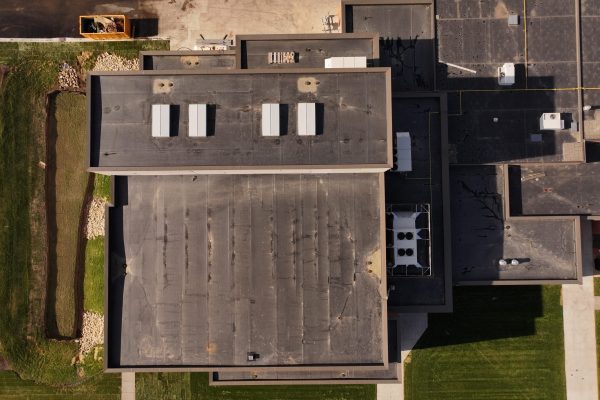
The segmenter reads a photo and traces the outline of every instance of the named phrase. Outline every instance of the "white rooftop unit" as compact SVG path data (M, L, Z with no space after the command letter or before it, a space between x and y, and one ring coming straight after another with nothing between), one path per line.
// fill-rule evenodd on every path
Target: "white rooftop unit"
M262 105L262 136L280 136L280 123L279 114L280 104L266 103Z
M344 64L343 57L333 57L325 59L325 68L343 68Z
M189 137L207 137L207 104L189 104Z
M418 229L416 229L416 219L420 213L416 212L393 212L394 250L394 263L397 265L409 265L420 266L417 259L417 249Z
M515 82L515 67L514 63L505 63L502 67L498 67L498 81L499 85L506 86L512 86Z
M564 129L564 120L561 119L560 113L543 113L541 116L539 121L540 125L540 130L560 130Z
M152 137L170 137L170 104L152 104Z
M298 103L297 120L298 135L303 136L316 136L316 103Z
M333 57L325 59L325 68L367 68L367 58L364 56L355 56L353 57Z
M396 132L396 166L395 171L404 172L408 171L412 171L412 153L410 133L408 132Z

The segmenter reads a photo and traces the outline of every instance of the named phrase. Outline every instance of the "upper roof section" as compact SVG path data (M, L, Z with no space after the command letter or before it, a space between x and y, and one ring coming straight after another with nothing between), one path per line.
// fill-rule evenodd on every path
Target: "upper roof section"
M271 68L281 69L306 68L325 68L325 59L333 57L366 57L369 65L377 65L379 57L379 33L367 33L283 34L248 35L236 35L237 67L244 69ZM293 53L293 59L288 62L270 62L269 54L274 52Z
M390 72L388 68L355 68L351 69L326 69L176 71L111 72L91 73L88 79L89 166L91 171L113 174L160 173L218 173L347 172L374 172L387 170L392 164ZM298 136L298 103L315 103L316 136ZM279 136L264 137L261 129L263 104L279 104ZM189 104L206 104L206 115L199 119L206 125L206 137L189 137ZM153 114L152 109L154 104L168 104L168 137L152 137Z
M180 69L189 70L222 69L236 69L236 50L199 51L189 51L191 50L179 51L164 50L162 51L141 51L139 60L142 70L176 70Z

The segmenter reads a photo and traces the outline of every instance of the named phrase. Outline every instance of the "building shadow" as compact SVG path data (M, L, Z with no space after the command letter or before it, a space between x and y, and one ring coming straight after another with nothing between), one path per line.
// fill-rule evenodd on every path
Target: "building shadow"
M541 114L563 108L564 101L562 97L571 95L555 91L524 91L512 86L506 87L499 86L496 77L462 77L445 80L438 79L439 88L453 90L448 94L449 117L449 155L451 164L475 164L513 162L563 162L563 146L568 146L576 141L569 129L554 131L541 131L539 121ZM553 77L538 77L548 85L553 86ZM565 119L573 118L569 113L565 113ZM445 71L447 66L441 66L438 70ZM438 76L445 74L441 72Z
M110 228L107 233L108 247L108 258L105 262L105 282L108 302L107 307L107 325L105 329L107 342L105 346L108 368L120 367L122 325L123 317L123 299L125 280L127 272L123 225L123 206L128 204L127 177L115 177L114 184L114 206L108 209L108 220L106 226Z
M430 314L428 328L415 347L419 349L445 346L535 335L536 331L536 319L544 315L544 300L541 286L474 286L470 287L458 287L454 289L454 312L450 314Z
M376 32L380 33L378 66L391 68L392 82L392 88L393 92L406 91L426 91L435 90L435 48L432 7L415 4L403 4L400 0L396 5L386 1L379 5L367 4L342 4L343 9L344 31L348 33L369 32ZM394 20L406 22L395 24L389 22ZM415 8L419 8L422 12L411 12Z
M445 259L445 250L443 177L447 167L445 152L446 133L444 129L446 118L443 108L445 97L435 93L418 95L404 94L400 93L393 96L392 103L392 132L409 132L411 143L411 159L412 171L403 172L391 170L385 173L386 222L386 245L388 296L388 307L395 312L415 312L445 309L451 311L450 290L451 274L447 273L449 266ZM422 212L416 219L415 224L423 217L427 217L423 227L428 225L433 228L426 235L419 233L419 237L427 239L431 244L430 253L416 269L405 268L401 265L395 265L394 234L389 213L397 211ZM417 257L420 248L417 244Z

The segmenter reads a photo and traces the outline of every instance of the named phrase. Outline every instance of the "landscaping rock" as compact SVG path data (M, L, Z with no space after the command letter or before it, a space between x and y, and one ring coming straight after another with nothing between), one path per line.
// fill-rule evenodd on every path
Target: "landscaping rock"
M90 204L88 210L87 220L85 232L86 236L88 240L105 235L105 208L106 202L102 199L98 198L94 198Z
M104 332L104 320L102 315L90 312L84 312L83 319L82 336L79 341L80 347L80 354L84 355L92 350L97 346L103 344Z
M59 85L60 89L79 89L79 77L76 69L67 63L63 63L60 68L59 75Z
M110 54L105 52L98 56L95 64L92 71L128 71L139 70L139 63L137 59L127 59L116 55Z

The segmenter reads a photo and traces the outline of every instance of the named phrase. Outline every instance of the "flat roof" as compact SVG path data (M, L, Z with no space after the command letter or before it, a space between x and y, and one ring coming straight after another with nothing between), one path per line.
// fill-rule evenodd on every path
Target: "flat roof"
M477 282L484 283L508 281L512 283L536 281L544 281L548 283L564 281L576 281L580 278L581 264L580 244L581 229L578 216L509 216L507 210L507 189L506 167L487 165L477 166L451 166L450 173L452 219L452 255L455 282L462 283ZM520 264L502 266L498 264L500 259L518 259Z
M350 70L307 70L197 71L90 73L88 86L90 150L89 165L94 172L120 171L124 174L148 170L174 170L178 171L243 169L305 169L309 167L326 169L363 168L387 169L391 164L391 102L389 68L367 68ZM299 102L317 102L317 135L310 137L296 135L296 107ZM171 104L171 138L155 138L151 136L151 104ZM282 103L280 115L282 135L278 137L261 137L261 107L263 103ZM187 137L189 103L208 103L207 138Z
M402 93L393 95L393 132L409 132L412 144L412 157L413 171L401 173L390 170L385 173L386 183L386 206L389 211L394 211L397 206L404 207L408 205L425 205L429 210L430 238L430 273L419 276L405 276L388 271L387 284L394 287L390 292L388 302L390 310L405 312L425 311L430 312L450 311L452 306L450 239L449 223L450 217L448 194L447 123L445 94L423 93ZM387 240L390 246L393 237Z
M132 368L197 368L313 367L339 365L384 368L387 364L387 329L384 236L384 186L382 174L328 174L135 176L115 178L115 205L108 212L108 248L106 274L107 332L107 369ZM247 352L259 353L257 361L248 361Z
M390 1L384 0L373 1L369 0L343 0L341 5L342 11L342 23L344 32L378 32L382 40L379 41L379 65L392 67L392 84L394 91L426 91L435 90L436 68L437 64L433 1L411 0L394 0Z
M365 56L370 64L376 63L379 56L379 33L338 33L316 34L287 34L265 35L236 35L236 46L238 53L238 65L243 69L270 68L284 69L289 68L324 68L325 59L332 57L342 57ZM291 51L296 53L295 63L285 64L268 64L268 52L286 52Z
M399 363L390 363L387 369L379 371L374 370L370 370L365 371L341 368L328 371L289 371L278 369L266 371L217 371L211 374L210 385L214 386L229 385L286 385L309 384L371 384L380 382L383 383L397 383L401 382L403 365Z
M191 51L140 51L140 65L142 70L179 70L177 69L190 70L223 69L232 69L236 68L236 50L212 51Z
M528 166L524 165L511 167L515 170L514 179L511 179L511 190L517 192L519 196L511 196L511 207L526 215L550 215L573 214L600 215L600 172L597 163L588 163L573 165L534 165Z

